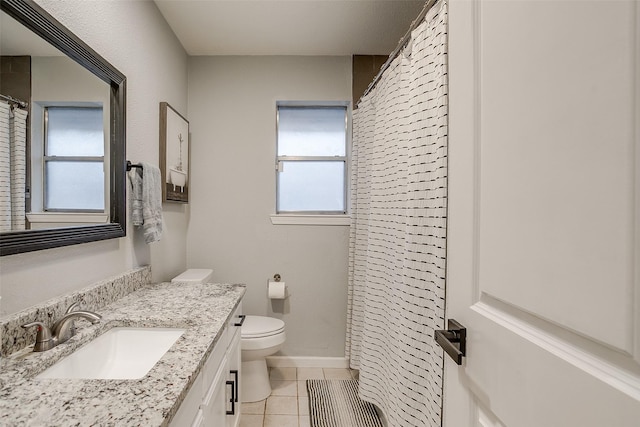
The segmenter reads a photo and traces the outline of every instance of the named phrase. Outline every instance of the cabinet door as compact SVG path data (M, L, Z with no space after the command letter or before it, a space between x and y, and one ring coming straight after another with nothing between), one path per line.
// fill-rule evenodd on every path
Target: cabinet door
M226 425L226 412L227 408L226 399L226 383L227 379L226 372L226 360L223 360L219 370L218 370L205 395L201 407L204 414L204 425L211 427L221 427Z
M204 427L205 425L204 414L202 409L199 409L193 422L191 426L192 427Z
M202 414L199 408L201 404L202 394L202 375L198 375L196 379L190 388L188 393L170 424L170 427L198 426L202 425Z
M233 414L228 414L226 426L229 427L236 427L239 425L241 408L241 390L240 386L241 360L241 354L240 337L241 339L240 327L233 331L232 337L227 354L227 364L228 380L234 382L233 396L229 387L227 391L227 405L231 407L231 399L234 403L234 409Z

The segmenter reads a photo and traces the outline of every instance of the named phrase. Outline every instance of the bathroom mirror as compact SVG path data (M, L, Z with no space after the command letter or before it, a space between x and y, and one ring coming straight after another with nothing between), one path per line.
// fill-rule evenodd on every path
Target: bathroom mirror
M76 98L67 103L102 111L97 120L103 122L105 143L102 155L105 194L103 204L94 211L103 211L104 217L98 224L66 226L59 224L45 228L0 232L0 255L3 256L120 237L126 234L125 214L126 210L125 120L126 104L126 77L32 0L0 0L0 8L4 22L16 20L21 27L16 32L26 29L55 48L58 53L44 54L37 60L60 62L67 69L86 73L80 79L90 81L89 86L98 86L99 98ZM29 108L32 122L30 126L43 127L43 109L49 106L45 103L34 102ZM31 166L34 170L30 178L37 181L42 172ZM42 204L32 192L28 200L36 205ZM27 149L28 153L42 151L41 144L39 149L34 145ZM39 82L32 82L33 89L39 86ZM54 75L46 71L39 71L44 75ZM63 101L58 107L66 107ZM39 184L32 182L30 188ZM55 82L55 86L61 86L60 82Z

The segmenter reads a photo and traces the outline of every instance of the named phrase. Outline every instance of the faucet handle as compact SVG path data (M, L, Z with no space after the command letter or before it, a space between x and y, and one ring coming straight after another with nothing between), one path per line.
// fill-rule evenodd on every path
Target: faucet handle
M39 352L51 349L55 346L55 344L50 330L47 326L40 322L33 322L31 323L23 324L22 327L26 329L35 326L37 327L36 341L34 347L33 352Z

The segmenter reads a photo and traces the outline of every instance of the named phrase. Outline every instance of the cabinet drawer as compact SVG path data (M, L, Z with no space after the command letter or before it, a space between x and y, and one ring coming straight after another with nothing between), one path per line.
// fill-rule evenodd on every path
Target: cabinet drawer
M241 301L236 308L233 313L230 317L228 322L230 326L232 326L236 323L241 322L241 318L239 317L242 313L242 301Z
M225 328L215 345L213 350L204 365L202 373L203 378L202 389L202 393L206 394L209 389L209 386L213 381L219 368L222 364L228 347L228 328Z
M240 302L229 319L228 324L228 333L226 337L227 341L225 347L229 346L233 340L236 333L240 333L241 329L241 324L244 320L242 308L242 302Z

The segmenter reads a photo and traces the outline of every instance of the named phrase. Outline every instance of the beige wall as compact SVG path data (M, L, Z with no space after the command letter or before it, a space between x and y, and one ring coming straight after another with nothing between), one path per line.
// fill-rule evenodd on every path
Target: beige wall
M349 228L345 226L272 226L269 216L275 212L275 106L277 100L329 100L348 101L351 97L351 57L190 57L189 62L189 105L191 130L192 182L191 220L188 235L187 256L189 268L214 268L214 280L224 282L245 283L248 287L244 303L245 313L278 317L286 321L287 341L281 353L292 356L344 356ZM266 296L266 281L278 272L289 286L292 295L286 303L271 303Z
M152 2L132 2L61 0L36 0L39 4L127 76L127 158L135 162L142 161L158 164L159 152L158 120L159 102L166 101L183 114L187 116L187 58L184 50ZM0 314L8 314L58 295L70 292L99 280L118 274L137 266L151 264L155 282L165 280L182 271L186 265L186 231L188 223L188 206L167 203L164 207L166 231L161 242L146 245L138 232L129 227L125 238L11 256L0 257Z

